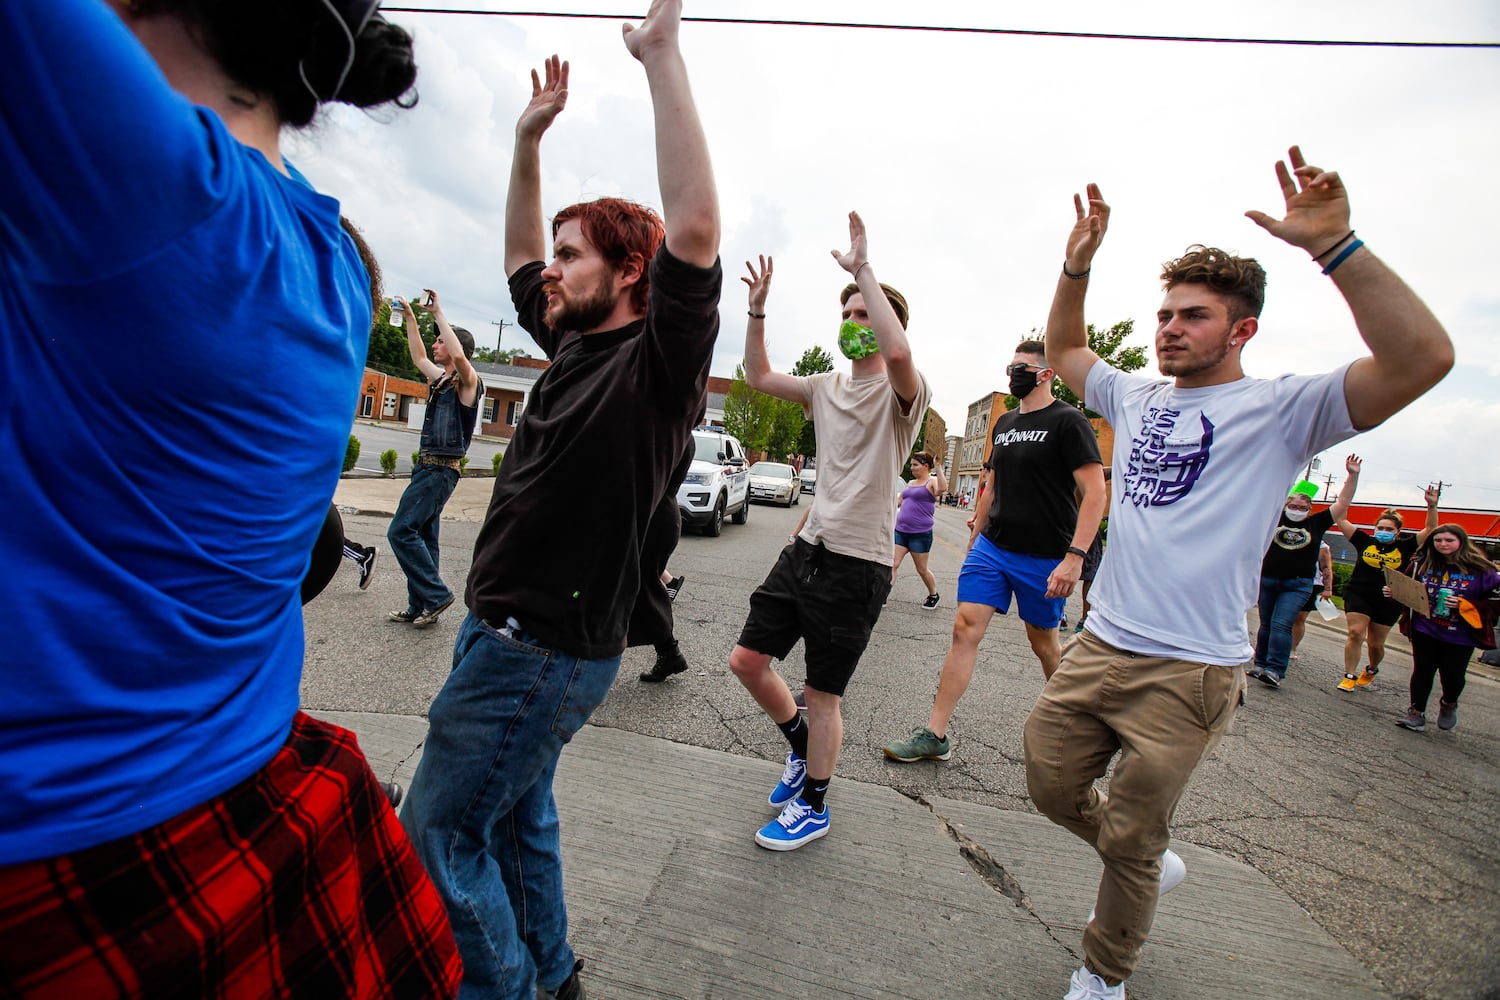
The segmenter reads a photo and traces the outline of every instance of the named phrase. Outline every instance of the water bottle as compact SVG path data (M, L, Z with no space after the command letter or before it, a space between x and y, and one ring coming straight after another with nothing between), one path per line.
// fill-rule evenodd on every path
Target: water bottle
M1447 614L1449 602L1454 594L1450 588L1444 587L1439 589L1436 593L1436 600L1434 606L1434 616L1444 616Z

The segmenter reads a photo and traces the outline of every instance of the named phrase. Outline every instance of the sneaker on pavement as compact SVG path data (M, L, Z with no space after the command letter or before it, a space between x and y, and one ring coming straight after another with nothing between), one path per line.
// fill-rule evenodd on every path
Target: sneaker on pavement
M1336 687L1342 691L1355 691L1359 679L1353 674L1345 673Z
M1161 870L1159 878L1159 897L1182 883L1186 876L1186 867L1180 856L1170 849L1166 849L1161 856ZM1093 921L1096 913L1092 908L1089 915L1089 922Z
M794 703L797 709L804 711L807 709L805 689L798 691L794 696Z
M1085 967L1080 967L1071 977L1069 991L1064 995L1063 1000L1127 1000L1123 983L1112 986L1106 985L1102 979L1092 973Z
M816 812L798 796L788 802L777 817L769 822L755 834L755 840L761 847L777 851L790 851L826 835L829 831L829 814L826 804L822 812Z
M410 624L419 616L419 612L409 608L401 610L394 610L388 613L389 621Z
M1085 625L1084 620L1080 620L1075 626L1074 629L1075 634L1080 633L1084 630Z
M768 798L769 806L780 809L798 796L803 788L806 780L806 762L794 753L788 753L782 777Z
M364 590L368 589L373 577L377 553L376 548L372 546L367 548L357 562L359 569L359 589Z
M548 991L538 985L536 992L537 1000L588 1000L580 976L580 972L584 964L582 960L577 960L568 978L554 991Z
M1436 726L1441 730L1451 730L1457 726L1457 704L1440 700L1440 709Z
M940 600L940 594L934 593L927 596L922 605L922 609L929 610L935 609L938 605Z
M952 753L951 742L945 737L940 739L928 727L921 727L913 731L911 738L896 741L882 749L884 753L890 759L901 762L913 762L921 760L948 760Z
M665 588L670 601L674 602L685 582L685 575L672 578L667 584Z
M1356 684L1361 687L1368 687L1373 681L1379 672L1378 668L1373 666L1367 666L1356 680Z
M426 610L412 620L411 624L418 628L424 628L436 623L444 611L454 603L455 596L450 594L449 598L437 606Z
M687 670L688 664L680 649L675 647L669 655L658 652L655 663L650 670L639 674L639 679L644 682L655 683L663 681L669 677Z
M1396 725L1415 732L1424 732L1426 723L1425 713L1418 711L1414 705L1409 707L1405 716L1396 720Z
M1070 627L1067 619L1064 615L1059 621L1058 630L1065 630Z
M393 808L398 808L404 796L404 789L398 782L380 782L383 791Z
M1261 670L1253 675L1264 684L1274 689L1278 689L1281 686L1283 678L1270 670Z
M1264 673L1259 666L1252 665L1246 668L1245 672L1246 676L1255 679L1260 679Z

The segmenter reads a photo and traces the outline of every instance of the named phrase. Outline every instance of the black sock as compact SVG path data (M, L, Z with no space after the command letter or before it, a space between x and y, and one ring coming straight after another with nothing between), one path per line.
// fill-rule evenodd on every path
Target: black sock
M800 712L796 712L790 721L776 724L787 739L793 752L800 758L806 761L807 755L808 731Z
M831 779L815 779L808 777L800 796L814 811L821 813L824 809L824 801Z

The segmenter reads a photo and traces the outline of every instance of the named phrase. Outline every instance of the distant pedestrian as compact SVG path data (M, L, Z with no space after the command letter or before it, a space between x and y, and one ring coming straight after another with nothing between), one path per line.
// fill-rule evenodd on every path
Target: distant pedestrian
M842 742L841 700L891 589L891 543L895 521L894 498L887 490L912 448L932 391L914 363L906 333L907 303L898 291L876 280L862 219L849 213L850 250L833 256L854 280L841 292L842 322L837 341L852 370L800 377L772 371L765 348L766 304L773 271L773 259L762 256L759 268L748 262L749 312L745 348L745 377L751 388L801 405L815 422L819 476L816 500L800 529L751 598L749 615L728 662L733 673L791 744L782 776L767 800L780 814L754 834L757 843L771 850L790 851L828 834L831 815L825 800ZM772 658L785 659L800 638L805 644L807 719L803 719L786 682L770 666Z
M463 458L473 438L482 383L471 362L476 342L466 329L449 326L435 292L427 288L423 307L433 315L437 333L429 360L412 303L401 301L411 360L428 381L429 395L421 433L419 459L386 533L392 554L407 578L408 606L389 613L390 620L423 628L433 625L456 598L441 577L439 559L440 516L459 480Z
M1411 566L1412 575L1424 586L1430 603L1431 615L1405 611L1401 628L1410 640L1413 660L1409 708L1396 725L1420 733L1426 726L1426 710L1435 678L1442 682L1437 725L1442 731L1456 728L1458 702L1465 686L1467 667L1475 649L1495 648L1494 628L1500 609L1500 571L1458 524L1439 524L1418 547Z
M895 550L892 568L892 585L902 562L909 551L914 567L929 593L921 606L926 610L935 609L939 602L935 577L928 568L929 554L932 548L936 498L947 486L942 468L933 469L934 459L930 453L919 452L911 456L910 463L914 477L898 496L895 535Z
M301 603L306 604L322 592L335 575L341 562L346 559L354 563L359 570L359 586L361 590L368 589L372 579L377 553L375 547L362 545L344 535L342 518L335 505L330 504L323 526L310 554L309 566L301 584Z
M1344 675L1337 687L1345 692L1369 686L1378 674L1385 652L1386 636L1402 615L1403 605L1384 594L1384 569L1404 570L1417 549L1439 524L1440 487L1428 486L1424 491L1426 518L1424 526L1417 534L1402 533L1403 521L1399 512L1388 508L1378 516L1370 533L1357 527L1345 517L1336 522L1338 528L1351 543L1355 551L1353 570L1343 592L1346 633L1343 655ZM1346 462L1347 477L1344 490L1353 495L1363 463L1357 455L1351 455ZM1360 669L1361 653L1367 657L1364 667Z
M1334 578L1330 546L1325 542L1320 542L1317 560L1317 568L1313 581L1314 586L1307 600L1298 612L1292 628L1292 644L1289 662L1298 662L1298 649L1305 634L1307 617L1317 610L1318 601L1331 601L1333 594Z

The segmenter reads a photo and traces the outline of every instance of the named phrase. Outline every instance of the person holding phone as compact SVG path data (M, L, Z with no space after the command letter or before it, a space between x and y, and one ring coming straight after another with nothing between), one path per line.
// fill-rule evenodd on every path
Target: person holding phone
M326 104L411 106L416 75L411 35L378 15L373 0L55 0L0 4L0 32L10 48L0 113L0 374L39 405L9 405L0 432L7 460L0 534L8 628L0 671L8 695L0 704L0 984L16 996L454 996L461 967L443 906L352 733L298 710L305 641L299 593L338 481L366 354L373 306L369 273L332 197L318 191L281 155L284 134L312 123Z
M429 356L412 303L400 300L411 360L429 382L429 395L421 433L419 459L386 533L391 552L407 578L408 606L389 612L389 620L423 629L434 624L456 598L441 576L439 558L439 529L442 512L460 477L461 461L470 444L476 424L482 383L472 363L476 341L466 328L449 326L435 291L425 288L422 308L432 315L437 333Z

